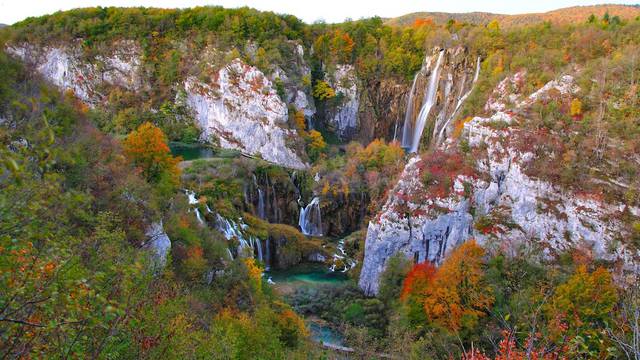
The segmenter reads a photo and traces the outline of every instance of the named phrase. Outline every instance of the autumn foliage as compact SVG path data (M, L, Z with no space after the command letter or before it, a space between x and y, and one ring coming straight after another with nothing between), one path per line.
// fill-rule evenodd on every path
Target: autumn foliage
M435 325L451 331L457 331L464 327L471 328L475 326L479 318L485 316L487 311L493 302L491 290L483 281L484 274L483 265L484 250L473 239L464 243L452 252L442 265L436 271L433 265L425 263L416 265L405 279L402 292L402 300L421 301L427 321Z
M177 184L179 180L180 171L177 165L182 158L173 157L167 144L167 139L162 130L147 121L128 135L124 142L124 150L125 154L135 166L139 168L147 181L154 183L159 182L166 175L172 183Z
M473 166L467 163L462 155L458 152L435 151L423 155L422 160L419 164L422 181L429 197L438 197L442 198L448 196L452 189L455 178L461 175L466 176L475 176L475 171Z
M411 296L420 295L425 294L429 285L432 283L436 273L436 269L434 265L428 262L416 264L407 275L403 283L401 295L401 300L406 301Z
M558 351L554 351L548 352L543 349L535 348L531 342L534 339L529 339L525 344L524 348L518 348L514 334L507 331L503 331L503 337L499 344L498 353L492 358L488 356L483 352L477 349L473 349L465 353L462 358L465 360L508 360L548 360L565 359L561 357Z

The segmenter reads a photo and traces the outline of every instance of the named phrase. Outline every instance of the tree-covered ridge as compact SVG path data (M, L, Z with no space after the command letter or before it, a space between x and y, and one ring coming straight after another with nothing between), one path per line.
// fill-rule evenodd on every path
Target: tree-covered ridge
M408 26L414 24L416 20L428 19L438 24L445 24L449 21L465 22L479 25L482 24L487 24L494 20L498 21L506 27L510 27L530 25L543 22L550 22L563 25L581 22L592 14L597 17L603 17L607 12L617 14L625 20L633 20L640 15L640 10L637 5L626 5L604 4L603 5L577 6L554 10L543 13L518 14L508 15L481 12L459 13L425 12L418 12L404 15L394 18L386 19L384 23L394 26Z

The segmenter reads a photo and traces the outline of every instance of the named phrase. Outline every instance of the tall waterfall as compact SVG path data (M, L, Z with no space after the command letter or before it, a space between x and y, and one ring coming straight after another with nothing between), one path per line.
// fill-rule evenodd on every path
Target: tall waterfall
M258 188L258 207L257 211L258 213L258 217L261 219L265 219L265 211L264 194L262 190L263 189Z
M405 116L403 128L403 135L402 142L401 146L406 148L412 146L408 142L409 136L405 135L411 131L412 124L411 119L413 111L413 100L415 91L416 83L421 71L419 72L415 74L410 92L409 91L409 96L405 113ZM394 141L396 140L397 126L397 121L396 126L394 130Z
M437 139L437 143L440 143L443 139L444 133L446 129L449 124L455 117L457 113L466 99L471 93L473 89L474 84L476 83L479 76L480 68L480 57L478 56L476 64L476 68L472 84L468 92L458 98L458 101L455 108L453 112L439 131ZM464 87L464 80L461 88L461 92Z
M423 104L414 125L416 126L412 126L413 98L414 89L418 75L416 75L409 98L403 131L402 146L412 153L417 152L422 134L432 107L435 103L439 81L439 72L441 63L444 56L444 50L441 50L438 57L435 67L431 71L430 79L427 90L424 96Z
M312 201L305 207L301 208L299 220L299 225L301 230L304 235L318 236L322 236L322 227L321 216L320 201L319 197L314 197Z

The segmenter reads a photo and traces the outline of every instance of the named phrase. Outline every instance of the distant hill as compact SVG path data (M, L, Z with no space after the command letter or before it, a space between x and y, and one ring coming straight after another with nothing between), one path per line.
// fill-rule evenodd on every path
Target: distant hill
M8 26L9 25L3 24L0 23L0 28L3 28Z
M430 19L439 24L443 24L452 19L457 21L475 24L484 24L496 19L502 27L509 27L532 24L548 21L558 24L578 23L586 21L591 14L600 18L607 12L612 16L618 16L624 20L632 20L640 16L640 6L636 5L594 5L592 6L578 6L560 9L542 13L519 14L515 15L496 14L484 12L456 13L430 12L417 12L386 20L385 23L392 26L403 26L412 25L417 19Z

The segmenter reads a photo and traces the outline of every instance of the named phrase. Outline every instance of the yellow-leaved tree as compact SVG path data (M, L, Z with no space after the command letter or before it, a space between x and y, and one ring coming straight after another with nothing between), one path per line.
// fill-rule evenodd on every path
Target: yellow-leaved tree
M326 143L321 133L315 130L312 130L307 133L306 139L307 145L307 150L308 154L312 161L314 161L325 151L326 147Z

